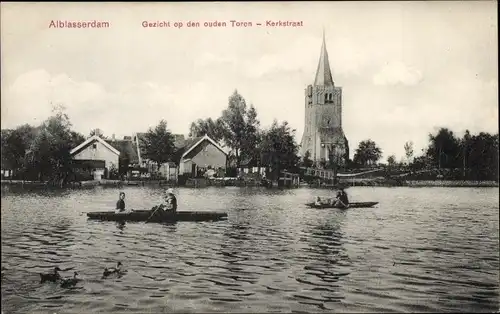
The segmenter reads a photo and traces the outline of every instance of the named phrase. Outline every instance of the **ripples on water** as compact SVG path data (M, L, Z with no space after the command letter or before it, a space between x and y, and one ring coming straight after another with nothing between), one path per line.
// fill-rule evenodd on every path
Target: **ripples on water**
M179 189L179 210L207 210L228 211L228 221L208 223L146 224L87 221L84 212L106 210L114 207L118 190L110 189L40 192L11 192L2 194L1 215L2 259L2 308L5 313L42 311L77 313L100 311L108 313L133 312L355 312L363 311L396 312L457 311L491 312L499 309L499 258L498 189L436 188L359 188L349 189L353 201L380 201L377 209L309 210L303 205L317 194L326 196L328 191L304 189L281 191L235 188ZM128 208L149 209L161 197L159 188L126 188ZM38 272L49 272L56 265L65 270L63 276L71 276L76 269L83 281L70 290L54 284L39 284ZM113 265L121 260L128 272L120 278L100 279L104 268Z

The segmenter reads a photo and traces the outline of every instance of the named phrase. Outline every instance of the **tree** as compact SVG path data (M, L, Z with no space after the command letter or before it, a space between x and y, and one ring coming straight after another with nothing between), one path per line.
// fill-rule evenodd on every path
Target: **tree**
M102 139L106 140L107 138L107 137L103 135L102 131L99 129L94 129L90 131L89 136L90 137L94 136L95 135L96 135Z
M85 141L85 137L81 134L77 132L73 131L70 132L71 142L72 146L75 147L79 145L80 144Z
M393 167L396 163L396 157L395 155L391 155L387 158L387 162L389 167Z
M217 142L219 142L224 139L223 122L219 119L215 120L215 122L212 118L208 118L204 120L199 118L197 121L191 123L190 128L189 137L197 137L207 135L211 138Z
M161 120L157 126L153 129L150 127L148 131L140 141L141 150L144 157L145 158L157 163L159 169L163 163L167 162L172 160L173 155L175 151L175 147L174 145L175 139L171 132L167 128L167 121Z
M413 142L411 141L407 142L406 142L404 146L405 154L405 155L407 159L408 164L410 164L413 156L414 151L413 150Z
M236 166L239 167L242 157L244 158L253 157L255 153L254 150L257 145L259 121L257 119L257 113L254 107L252 105L247 111L246 100L235 90L233 94L229 98L228 106L222 113L221 121L223 128L224 140L227 146L232 149L236 160Z
M471 136L469 130L466 130L463 138L461 144L462 148L463 166L463 176L465 179L466 175L467 165L467 161L469 157L470 152Z
M262 163L271 169L269 177L273 179L277 178L282 170L295 170L299 161L299 157L297 156L298 146L295 142L294 134L296 130L291 130L287 122L285 120L280 126L275 119L270 129L264 132L260 146L261 157Z
M311 157L311 154L309 150L307 150L304 154L303 158L302 159L302 166L307 167L311 167L313 164L313 162L310 157Z
M454 133L450 130L446 128L440 128L436 134L429 134L429 140L430 142L426 152L427 156L431 159L434 165L440 169L443 168L460 168L462 163L461 160L461 154L460 143L459 139L455 137Z
M260 162L260 153L258 147L258 143L260 142L262 135L260 131L260 122L257 117L257 112L254 106L252 104L246 113L244 127L244 136L243 140L241 144L241 158L250 159Z
M35 135L36 129L28 124L20 126L13 130L1 130L1 158L2 166L6 169L13 170L14 174L15 175L24 168L25 158L26 154Z
M54 115L45 120L39 128L36 136L31 143L27 156L27 167L32 173L36 173L41 181L46 179L50 182L64 184L72 170L72 158L69 151L80 143L83 137L70 129L72 125L67 115L63 106L53 107Z
M472 178L476 180L493 180L498 181L499 141L499 134L493 135L482 132L477 135L471 137L468 162L467 166L471 171Z
M381 149L377 146L375 142L369 139L360 142L358 147L355 152L354 159L354 163L362 165L372 165L376 163L381 157L382 153Z

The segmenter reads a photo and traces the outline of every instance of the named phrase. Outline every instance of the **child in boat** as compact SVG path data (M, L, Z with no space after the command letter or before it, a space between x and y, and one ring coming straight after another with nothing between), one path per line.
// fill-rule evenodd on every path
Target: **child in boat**
M315 205L317 206L321 206L322 204L321 199L319 196L316 198Z
M124 198L125 200L125 194L124 192L120 192L119 195L119 199L116 204L116 208L115 212L120 214L129 213L132 211L126 209Z

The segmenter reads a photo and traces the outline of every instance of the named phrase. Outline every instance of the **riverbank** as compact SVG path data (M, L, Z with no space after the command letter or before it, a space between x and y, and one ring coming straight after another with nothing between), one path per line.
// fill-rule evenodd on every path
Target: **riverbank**
M474 181L452 180L413 180L401 181L381 179L360 179L356 180L341 181L340 184L344 186L353 186L360 187L364 186L371 187L499 187L499 183L495 181ZM308 187L319 188L326 188L328 189L337 188L337 185L327 184L317 185L319 184L312 184Z
M90 181L71 182L62 187L68 188L72 188L102 186L118 187L127 186L144 186L157 185L161 186L166 185L170 186L174 186L177 184L175 182L164 180L149 180L145 181L133 180L94 180ZM47 182L32 181L26 180L1 180L1 187L8 186L27 187L61 187L51 185Z
M381 179L359 179L342 181L339 183L344 186L371 187L396 187L400 186L413 187L499 187L499 183L494 181L481 181L437 180L415 180L401 181ZM66 185L65 188L89 188L97 186L110 187L141 186L180 186L175 182L164 180L149 180L145 181L131 180L101 180L99 181L91 181L73 182ZM256 187L263 186L260 181L247 181L234 179L228 180L214 180L198 179L194 180L190 179L182 186L194 188L200 188L212 186L221 187L225 187L229 186L236 187ZM55 188L46 182L42 182L21 180L1 180L1 187L41 188L39 187ZM301 184L300 187L335 189L339 185L325 184Z

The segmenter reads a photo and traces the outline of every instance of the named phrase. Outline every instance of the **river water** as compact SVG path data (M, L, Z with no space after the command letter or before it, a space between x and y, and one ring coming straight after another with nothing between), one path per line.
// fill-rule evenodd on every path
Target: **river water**
M468 312L490 312L499 310L499 188L405 188L353 187L348 190L351 201L379 201L380 205L373 209L325 210L307 209L303 204L314 199L315 195L328 195L328 191L302 188L293 190L270 190L226 187L228 188L178 189L179 210L227 211L229 220L218 222L163 224L125 223L87 221L84 212L113 209L119 190L114 188L40 192L3 192L1 200L1 237L2 287L2 308L4 313L87 313L99 311L104 313L213 312ZM150 209L160 198L160 188L127 187L127 208ZM69 290L54 284L40 284L38 273L50 271L56 265L65 270L62 276L70 276L77 270L82 281ZM128 272L120 278L101 279L104 267L113 265L120 260Z

